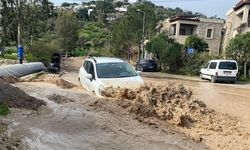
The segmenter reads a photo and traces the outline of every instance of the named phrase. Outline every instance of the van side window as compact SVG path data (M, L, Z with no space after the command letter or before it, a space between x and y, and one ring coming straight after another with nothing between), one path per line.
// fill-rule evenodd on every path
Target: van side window
M211 62L210 67L209 65L209 69L216 69L217 63L218 62Z

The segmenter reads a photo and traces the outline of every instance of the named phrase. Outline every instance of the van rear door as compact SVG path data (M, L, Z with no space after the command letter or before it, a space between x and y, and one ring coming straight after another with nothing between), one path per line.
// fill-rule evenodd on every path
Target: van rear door
M238 72L238 67L236 62L234 61L222 61L219 63L218 70L218 76L232 77L236 77Z

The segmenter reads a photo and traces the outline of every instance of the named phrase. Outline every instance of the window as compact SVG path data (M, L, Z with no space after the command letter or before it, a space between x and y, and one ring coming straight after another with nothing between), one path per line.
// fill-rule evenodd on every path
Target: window
M216 69L217 63L218 62L211 62L210 67L209 65L209 69Z
M137 76L136 72L133 69L128 63L122 62L116 62L112 63L100 63L96 64L97 76L100 78L119 78L128 77Z
M95 79L95 76L94 67L93 63L89 61L85 61L84 66L85 71L90 74L91 74L93 79Z
M93 79L95 79L95 75L94 66L92 62L89 62L89 72L87 73L91 74Z
M213 37L213 29L209 28L211 29L207 29L206 36L206 38L212 39Z
M85 61L85 62L83 66L86 72L88 73L89 67L89 61Z
M238 69L237 68L237 66L235 62L220 62L219 67L219 69L234 70Z
M204 67L204 68L208 68L209 64L208 62Z

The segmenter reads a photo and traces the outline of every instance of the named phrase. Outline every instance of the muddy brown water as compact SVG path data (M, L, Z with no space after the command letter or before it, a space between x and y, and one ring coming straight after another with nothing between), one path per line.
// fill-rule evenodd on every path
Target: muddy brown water
M232 115L233 116L235 116L241 120L242 126L246 128L250 131L250 116L249 118L250 111L249 106L250 108L250 84L234 84L218 83L214 84L209 82L210 81L192 81L176 79L169 79L165 78L165 79L148 78L144 78L144 81L149 84L157 84L162 85L166 83L164 82L173 82L185 85L185 86L193 89L194 91L194 95L206 103L210 107L214 109L219 112Z
M99 107L96 102L98 99L90 95L83 90L78 88L72 89L63 89L53 84L40 82L32 82L28 83L17 83L14 85L32 96L45 101L47 105L40 108L37 113L26 110L13 110L12 114L8 116L13 122L10 127L10 134L17 138L21 138L24 146L17 149L48 150L59 150L63 149L68 150L77 150L81 149L88 150L94 150L98 149L103 150L108 150L112 149L117 150L133 149L140 150L163 150L170 149L168 150L203 149L209 149L205 144L193 142L192 138L170 129L166 128L165 129L152 127L139 122L129 116L123 114L121 109L114 104L103 101ZM72 99L73 102L69 101L58 104L53 101L53 95L60 95Z

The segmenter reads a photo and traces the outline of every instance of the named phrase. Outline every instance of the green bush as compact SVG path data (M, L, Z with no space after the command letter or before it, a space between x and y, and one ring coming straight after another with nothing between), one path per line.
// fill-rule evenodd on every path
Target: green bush
M86 56L87 53L85 49L83 48L78 48L72 51L72 55L75 57L84 56Z
M13 54L5 54L2 56L0 56L0 58L10 59L15 60L17 60L17 54L15 53L11 53Z
M58 47L53 43L48 42L40 40L36 41L34 41L32 46L27 47L26 60L30 62L31 61L35 61L50 62L51 60L52 54L56 52L58 52Z
M180 68L182 69L178 70L183 73L181 74L190 75L199 75L199 72L202 67L203 66L210 60L214 59L218 59L221 57L212 56L207 53L203 52L199 52L197 53L196 53L192 55L186 56L183 61L184 66Z
M12 48L6 48L5 53L6 54L18 53L17 52L17 48L16 48L10 47Z
M0 103L0 116L5 116L10 113L10 111L9 107L5 104L1 102Z

